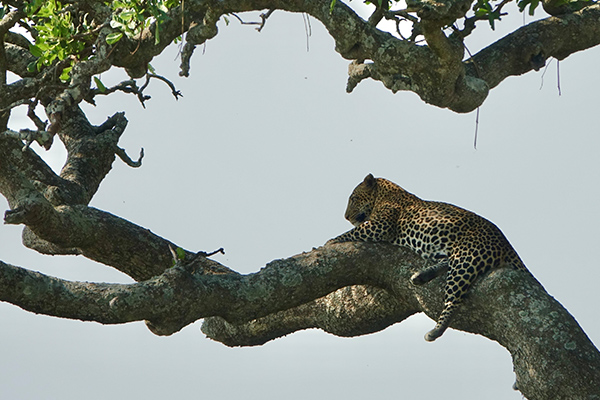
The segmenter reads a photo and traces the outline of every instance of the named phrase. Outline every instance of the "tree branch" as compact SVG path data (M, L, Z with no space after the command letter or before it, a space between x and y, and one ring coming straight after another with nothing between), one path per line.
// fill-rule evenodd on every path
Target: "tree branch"
M48 243L65 250L57 254L81 254L88 258L113 267L128 275L138 281L145 280L162 273L173 264L168 246L179 247L146 229L104 211L82 205L53 207L42 197L30 196L28 202L23 202L17 207L5 213L5 224L25 224L35 236L31 239L29 231L25 237L26 244L45 253L52 251ZM189 251L185 253L190 256L195 254Z
M516 376L516 386L529 400L566 399L591 399L600 395L600 354L571 315L533 279L529 279L519 272L509 269L500 269L492 272L477 282L452 324L453 328L485 336L498 342L512 354ZM306 304L242 324L231 324L218 317L206 318L201 330L210 338L231 346L249 346L258 345L301 329L316 328L341 336L355 336L380 330L417 312L424 312L434 320L441 309L444 279L438 278L422 287L412 287L408 284L411 267L397 275L393 274L389 277L398 283L391 289L386 290L367 286L356 286L344 288ZM388 249L381 248L377 250L386 253ZM406 253L403 261L408 262Z
M368 77L381 81L391 91L409 90L418 94L425 102L459 112L469 112L481 105L487 96L488 90L509 76L522 74L538 67L531 58L542 56L543 60L551 56L561 59L577 51L600 44L600 17L597 5L590 6L576 13L566 15L558 19L554 17L532 23L526 29L515 32L511 43L501 39L465 63L444 55L452 53L437 50L444 47L440 29L448 20L464 16L471 2L419 2L418 7L422 23L429 23L428 46L419 46L411 42L398 39L377 29L359 17L341 1L336 2L333 11L329 10L330 1L309 0L293 2L285 2L277 0L257 0L241 2L237 0L226 0L211 8L213 14L266 9L280 9L293 12L306 12L322 22L336 42L336 49L343 57L353 60L356 65L362 65L364 60L370 60L359 79L352 77L348 85L350 90L361 80ZM451 46L457 49L462 48L460 35L451 35L450 41L459 41ZM209 35L202 36L202 42L216 34L216 29ZM481 75L472 67L472 63L477 63Z
M228 346L257 346L297 331L313 328L317 328L337 336L350 337L373 333L384 329L395 323L400 322L421 310L418 304L409 305L416 300L411 295L407 298L397 298L388 291L377 287L364 285L357 285L342 288L323 297L297 307L279 312L238 325L231 324L220 317L212 317L205 319L201 329L209 338L220 342ZM415 265L419 265L420 260L415 259Z
M39 86L49 97L46 109L50 122L47 130L52 134L58 131L65 111L85 99L90 101L97 92L89 88L92 76L107 70L112 66L125 67L132 77L140 77L147 73L148 62L176 38L186 32L186 43L182 51L181 75L188 76L190 58L196 46L218 34L216 23L224 15L250 11L277 10L306 13L322 22L336 43L336 49L343 57L353 61L353 65L365 65L360 75L350 75L348 90L352 90L361 80L369 78L381 81L391 91L407 90L416 93L427 103L459 112L469 112L480 106L487 96L489 89L497 85L508 76L519 75L540 67L550 57L562 59L577 51L600 44L600 4L590 5L579 11L535 22L492 44L465 62L462 61L462 41L467 32L473 28L474 18L467 18L465 29L445 38L442 28L464 17L472 0L410 0L407 10L385 11L386 1L373 14L370 22L362 19L340 0L336 1L332 10L330 0L225 0L217 2L210 0L188 0L184 9L176 7L167 12L170 17L160 23L160 41L155 37L157 30L156 21L141 32L138 38L124 38L112 46L106 44L106 35L114 31L104 23L93 31L96 36L94 57L74 63L69 85L65 86L56 81L59 63L38 73L27 71L27 65L36 59L22 46L9 43L4 44L7 67L20 76L35 76L35 78L24 78L6 87L0 105L0 109L40 95ZM411 40L401 40L373 26L384 16L388 17L410 12L412 22L427 39L427 46L418 45ZM110 9L100 4L95 19L110 17Z
M65 111L61 116L61 129L57 132L67 151L67 160L59 175L66 181L71 182L79 189L77 194L71 192L69 198L63 198L61 204L87 204L96 192L100 184L110 170L115 159L115 155L118 151L118 141L127 126L127 120L124 113L119 112L108 118L106 122L98 127L91 125L79 107L75 107L73 110Z
M373 250L360 252L356 249L340 252L334 245L287 259L273 261L256 274L240 275L205 257L193 257L192 261L169 268L161 275L140 283L130 284L95 284L65 281L3 263L0 266L0 299L34 312L66 318L94 321L107 324L123 323L138 320L150 320L155 330L161 334L172 334L184 326L201 318L218 315L230 321L240 323L264 316L268 314L300 305L342 287L359 283L375 284L377 280L393 272L391 263L385 261L386 253L380 254ZM23 292L24 285L33 289Z
M412 286L409 278L415 270L424 267L424 261L407 249L385 244L344 243L328 245L287 259L273 261L257 273L240 275L213 261L202 257L167 270L164 274L143 282L128 285L70 282L0 263L0 299L37 313L111 324L147 319L149 328L156 334L169 335L198 319L209 317L202 329L211 337L231 345L255 345L300 329L318 327L338 335L353 336L377 331L418 312L424 312L434 320L442 307L444 280L441 276L422 286ZM546 292L540 284L526 273L509 269L500 269L491 272L476 283L451 324L453 328L486 336L504 346L512 354L519 390L529 399L589 399L600 394L600 354L568 312Z
M577 12L563 15L559 17L551 17L531 23L519 29L480 51L466 62L468 74L477 74L492 88L496 86L509 76L521 75L533 69L538 69L545 64L545 60L552 57L561 60L574 53L600 44L600 4L595 4Z

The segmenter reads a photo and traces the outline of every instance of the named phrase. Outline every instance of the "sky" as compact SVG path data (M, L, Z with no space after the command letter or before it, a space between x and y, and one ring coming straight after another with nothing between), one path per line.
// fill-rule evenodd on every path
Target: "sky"
M242 273L255 272L271 260L308 251L352 227L343 217L348 195L368 172L389 179L422 198L452 203L482 215L500 227L535 276L553 296L571 312L594 343L600 343L597 243L600 214L598 102L600 47L578 53L560 62L560 94L557 85L557 61L551 59L546 70L507 79L491 92L480 110L477 143L474 149L476 114L458 114L424 104L413 92L392 94L378 82L364 81L350 94L345 93L348 62L334 52L334 43L320 23L312 18L308 37L302 15L276 11L260 33L231 19L230 24L219 23L220 34L195 51L190 78L179 78L176 45L151 63L158 73L171 79L185 96L175 102L167 86L153 81L145 111L133 96L118 94L97 99L97 107L83 106L93 124L99 124L117 111L125 110L129 123L120 143L134 159L142 146L146 154L141 168L135 170L117 161L90 204L139 224L191 251L225 249L226 253L213 258ZM436 323L421 313L373 335L341 339L318 330L298 332L258 347L233 349L203 337L199 321L168 337L153 336L142 322L111 326L36 315L0 302L0 397L15 400L166 398L333 399L394 398L419 399L522 399L511 387L514 380L509 352L490 339L450 329L432 344L422 338ZM65 279L101 282L131 282L130 278L113 269L79 257L47 257L24 248L20 242L21 227L0 225L0 260ZM498 23L494 32L482 23L467 43L472 53L525 22L519 13ZM64 161L64 150L57 141L50 152L39 151L57 171ZM122 71L114 71L100 77L107 87L127 78ZM30 125L23 116L12 119L13 129ZM2 197L0 208L9 208Z

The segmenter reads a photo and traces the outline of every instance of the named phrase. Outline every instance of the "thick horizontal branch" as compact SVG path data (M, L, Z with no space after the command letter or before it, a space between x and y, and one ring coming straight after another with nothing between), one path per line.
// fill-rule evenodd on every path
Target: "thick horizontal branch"
M173 264L169 246L176 249L177 246L146 229L114 215L94 208L81 205L52 207L43 197L31 195L20 206L6 212L5 223L26 225L28 229L24 233L24 241L41 252L48 254L80 254L95 261L111 266L128 275L137 281L145 280L162 273ZM194 253L187 252L188 257Z
M66 281L2 263L0 267L0 293L1 299L33 312L73 319L78 319L109 324L124 323L132 321L149 320L155 331L161 334L170 334L201 318L219 316L235 323L241 323L294 307L323 296L342 287L361 283L381 286L398 274L396 270L408 269L408 265L401 261L402 252L378 252L376 246L360 251L360 247L347 246L330 246L282 260L273 261L257 273L246 275L237 274L207 258L199 257L190 263L171 268L161 275L140 283L130 284L96 284Z
M600 44L600 4L592 5L578 12L534 22L495 42L466 62L462 62L462 41L457 34L445 39L436 19L428 20L426 14L421 17L428 46L421 46L414 43L396 38L375 28L359 17L341 1L337 1L333 12L328 11L329 1L308 0L283 3L277 0L261 0L247 1L227 0L221 3L226 10L243 11L265 9L280 9L295 12L306 12L322 22L336 42L336 50L344 57L355 61L350 71L349 90L364 78L379 80L391 91L408 90L417 93L425 102L459 112L472 111L483 103L490 88L494 87L507 77L522 74L540 67L549 56L561 59L575 52ZM456 2L445 2L449 10ZM364 59L373 61L364 63Z
M531 23L519 29L480 51L467 61L468 67L468 73L480 77L492 88L496 86L509 76L521 75L532 70L537 70L544 66L546 60L552 57L561 60L576 52L600 45L600 3L585 8L577 12L549 18Z
M600 397L600 354L571 315L533 279L520 272L509 269L500 269L492 272L478 281L461 307L452 324L453 328L482 335L498 342L510 352L513 358L517 387L529 400L546 399L582 400ZM394 271L399 275L390 275L392 290L362 285L344 288L308 303L242 324L232 324L219 317L205 319L202 330L210 338L231 346L251 346L260 344L302 329L317 328L341 336L354 336L374 332L422 311L435 320L441 309L443 295L444 279L440 277L422 287L411 287L408 283L412 268ZM387 248L378 248L379 252L394 251ZM409 254L404 254L403 260L408 261Z
M345 243L328 245L287 259L273 261L256 273L245 275L229 272L213 274L205 272L220 264L202 257L187 265L179 265L150 280L129 285L68 282L0 262L0 299L37 313L111 324L145 320L155 334L168 335L201 318L210 317L202 329L213 337L232 345L253 345L303 328L318 327L347 337L376 331L420 311L435 319L442 308L444 279L439 277L423 286L411 286L409 278L416 266L423 267L423 262L413 252L390 245L361 243ZM509 269L499 269L478 280L451 324L453 328L483 335L498 342L509 350L513 358L518 389L529 399L589 399L600 394L600 354L569 313L526 273Z
M473 76L466 77L463 71L462 59L463 47L459 41L449 39L444 35L438 22L429 24L427 34L430 38L430 46L421 46L409 41L399 39L387 32L381 31L364 20L342 1L337 1L332 11L330 7L332 1L324 0L287 1L277 0L254 0L250 1L226 0L221 3L223 12L247 11L262 9L278 9L294 12L305 12L322 22L336 43L336 49L344 58L355 61L355 64L363 64L365 60L372 60L368 64L372 73L362 76L380 80L391 91L408 90L418 94L425 102L460 112L471 111L483 102L488 92L487 84Z

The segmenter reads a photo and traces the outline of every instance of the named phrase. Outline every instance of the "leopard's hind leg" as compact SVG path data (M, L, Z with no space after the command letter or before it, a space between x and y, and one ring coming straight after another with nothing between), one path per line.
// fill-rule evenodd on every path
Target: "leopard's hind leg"
M456 310L472 285L477 277L476 269L469 263L459 263L455 261L456 265L450 260L449 262L450 268L445 288L445 292L444 307L439 317L435 327L425 335L425 340L429 341L433 341L442 335L448 327Z

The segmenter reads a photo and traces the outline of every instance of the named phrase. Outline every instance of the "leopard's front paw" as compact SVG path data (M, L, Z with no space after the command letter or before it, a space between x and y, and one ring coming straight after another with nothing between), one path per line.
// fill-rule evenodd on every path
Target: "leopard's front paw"
M419 286L417 285L422 285L428 281L424 279L423 275L420 270L419 272L415 272L410 278L411 283L414 285Z

